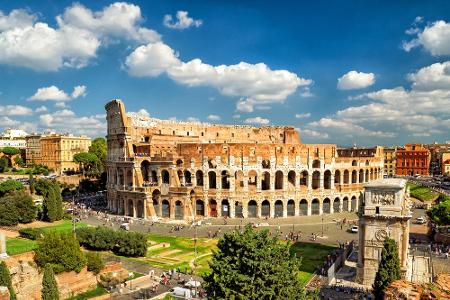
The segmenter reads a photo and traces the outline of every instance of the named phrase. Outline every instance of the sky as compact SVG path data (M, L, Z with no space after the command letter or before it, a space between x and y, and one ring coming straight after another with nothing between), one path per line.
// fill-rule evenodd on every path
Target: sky
M112 99L123 99L127 110L156 118L229 124L268 125L289 125L297 128L304 143L329 143L347 146L401 145L410 142L428 143L450 141L450 1L145 1L123 2L93 1L39 1L1 0L0 5L0 129L19 128L31 132L54 131L93 136L106 136L105 104Z

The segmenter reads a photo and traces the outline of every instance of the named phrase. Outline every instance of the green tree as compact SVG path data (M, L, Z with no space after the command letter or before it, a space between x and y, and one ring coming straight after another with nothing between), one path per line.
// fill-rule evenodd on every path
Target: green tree
M30 173L29 176L29 183L30 193L33 195L35 191L34 186L35 182L34 177L32 173Z
M242 233L237 231L225 234L218 242L218 251L214 253L210 263L211 273L204 277L206 290L210 299L305 299L304 289L299 276L300 259L290 252L290 244L281 243L276 237L269 237L267 230L255 232L249 224Z
M12 300L16 299L15 293L13 288L12 285L11 278L9 270L6 265L4 261L1 261L0 264L0 286L5 286L8 288L10 295L10 300Z
M103 164L106 162L107 150L107 144L105 139L100 137L93 140L90 147L89 148L89 152L95 154L98 158Z
M20 191L24 190L24 187L22 183L15 180L7 180L1 183L0 184L0 196L2 196L8 193L16 191Z
M9 161L8 158L4 157L0 157L0 173L5 172L9 165Z
M436 205L432 206L432 208L426 212L430 219L439 225L450 225L450 200L444 200L444 201Z
M18 156L16 158L15 156L14 162L15 160L15 164L21 167L25 166L24 165L24 161L22 157Z
M18 224L19 220L19 216L15 203L9 199L9 197L5 196L7 197L1 197L0 200L0 225L3 226L14 226Z
M104 268L105 264L99 252L88 252L86 253L87 265L87 269L95 274L97 274Z
M29 223L33 222L36 218L36 216L37 210L35 205L34 204L32 197L28 195L24 192L17 192L6 196L4 197L11 199L11 201L15 204L19 219L20 224L21 223Z
M2 153L10 157L13 157L11 156L16 155L20 153L20 150L16 148L10 147L5 147L3 148L2 149Z
M52 222L62 219L63 212L62 205L62 198L60 188L58 183L53 181L40 179L36 182L34 186L37 194L44 196L43 207L43 218L45 221Z
M383 299L385 290L392 282L401 278L401 273L399 256L397 244L394 239L387 238L384 242L378 269L373 286L373 291L376 299Z
M83 174L94 175L99 175L101 172L101 162L99 158L93 153L87 152L81 152L79 153L78 153L73 156L73 160L79 164Z
M35 251L35 256L34 258L38 266L43 267L48 264L51 265L55 273L58 273L66 271L73 271L80 272L82 268L86 265L86 259L80 248L79 242L71 232L50 232L45 234L43 238L38 241L38 245Z
M59 300L59 292L58 287L52 267L50 264L47 264L44 269L44 272L42 282L42 300Z

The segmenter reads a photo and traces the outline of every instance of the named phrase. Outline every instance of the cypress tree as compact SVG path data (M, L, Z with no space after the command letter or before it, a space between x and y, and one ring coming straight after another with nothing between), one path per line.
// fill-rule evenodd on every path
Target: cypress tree
M4 261L3 260L0 264L0 286L6 286L8 289L10 294L10 298L11 300L15 300L16 298L14 290L12 286L11 278L9 270L6 265Z
M388 238L384 241L383 250L382 248L381 258L378 269L373 286L374 296L375 294L376 299L383 299L385 290L392 282L401 278L401 273L399 256L397 244L393 239Z
M42 300L59 300L59 293L57 283L54 274L53 270L50 264L46 264L44 271L42 282Z

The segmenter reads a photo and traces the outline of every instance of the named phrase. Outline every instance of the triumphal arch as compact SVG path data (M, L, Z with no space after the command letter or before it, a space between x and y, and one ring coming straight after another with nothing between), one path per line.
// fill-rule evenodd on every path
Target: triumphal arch
M394 239L398 245L400 264L403 277L406 275L408 264L409 240L409 221L411 217L409 195L409 190L406 189L406 179L380 179L368 183L365 187L359 213L359 231L357 280L362 284L367 285L373 284L380 260L384 241L388 237Z
M195 122L183 122L158 119L135 113L126 112L124 103L117 99L106 104L108 154L107 159L107 186L108 208L115 213L141 218L164 218L191 219L199 217L281 217L318 214L327 214L344 211L357 211L363 185L383 175L383 149L379 147L363 149L352 148L338 149L334 144L303 144L297 131L292 126L270 126L256 127L240 125L223 125Z

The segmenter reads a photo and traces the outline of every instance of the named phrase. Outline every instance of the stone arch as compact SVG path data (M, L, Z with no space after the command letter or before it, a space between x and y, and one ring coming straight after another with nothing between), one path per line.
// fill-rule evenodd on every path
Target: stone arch
M221 216L224 217L228 217L230 216L229 211L230 213L230 207L228 199L223 199L221 202Z
M300 177L300 182L299 180L300 186L302 186L307 187L308 185L308 171L305 170L301 172Z
M325 198L322 203L322 210L323 214L330 214L331 212L331 202L329 198Z
M137 210L137 217L140 218L144 218L144 204L142 200L138 200L137 203L136 212Z
M296 179L296 172L292 170L288 172L288 188L289 190L293 190L295 189Z
M308 201L305 199L301 199L299 205L299 214L302 215L308 215Z
M248 186L249 190L256 190L258 178L257 172L254 170L250 170L248 173Z
M295 216L295 201L293 199L289 199L291 200L288 200L287 205L287 216Z
M248 203L248 207L247 209L248 213L248 217L251 218L256 218L257 216L257 204L255 200L250 200Z
M176 162L176 166L178 167L182 167L183 165L183 160L182 159L178 159Z
M359 183L363 183L364 181L364 170L360 169L359 172Z
M228 171L227 170L223 170L221 173L221 179L222 189L229 189L230 187L230 175Z
M369 180L369 171L367 168L365 171L365 182L368 182Z
M156 216L161 216L160 204L160 200L161 194L159 190L157 189L155 189L152 193L152 201L153 207L155 211Z
M236 201L235 204L235 217L239 218L243 218L243 206L242 202Z
M242 190L244 186L244 175L243 171L240 170L235 172L235 189L238 190Z
M218 213L217 215L217 201L214 199L210 199L209 202L208 207L209 205L209 215L212 217L217 217Z
M183 220L182 219L184 218L183 205L182 201L178 200L175 203L175 219Z
M122 168L119 168L118 171L118 184L119 186L123 186L124 184L124 173Z
M357 211L357 200L356 196L352 196L351 199L351 211Z
M164 169L161 171L162 183L169 184L170 184L170 178L169 171Z
M358 164L356 160L353 160L352 162L352 166L357 166Z
M215 171L209 171L208 174L209 189L216 189L217 187L216 175Z
M314 160L313 160L312 164L312 168L320 168L321 166L320 160L316 160L318 159Z
M268 159L264 159L261 164L263 169L270 169L270 160Z
M132 170L127 170L126 177L127 181L127 185L128 187L132 187L133 185L133 174Z
M365 166L369 166L370 164L369 160L366 160L365 162Z
M205 216L205 208L204 201L200 199L197 199L196 202L196 216Z
M331 172L330 170L326 170L324 173L324 189L331 189Z
M185 170L184 173L184 178L185 182L187 185L191 185L192 183L192 176L190 171L189 170Z
M264 217L270 217L270 202L268 200L264 200L261 204L261 216Z
M349 172L348 170L344 170L343 183L345 184L349 184Z
M342 211L348 212L349 210L349 200L347 196L346 195L343 199Z
M128 216L133 217L134 215L133 216L134 209L134 205L132 200L127 200L127 206Z
M276 200L275 203L274 207L275 209L274 211L275 217L283 217L283 201L281 200Z
M358 171L354 170L352 172L352 184L358 183L357 182L357 172Z
M181 170L177 170L177 175L180 185L183 185L184 175L183 171Z
M282 171L281 170L277 170L275 174L275 189L279 190L282 189L283 189L284 179L284 175Z
M269 190L270 188L270 173L268 171L264 171L262 174L261 185L261 190Z
M156 183L158 182L158 179L156 170L152 170L151 172L151 176L150 178L151 182Z
M311 203L311 214L314 215L319 215L320 213L320 203L319 199L315 198L314 198Z
M203 171L199 170L197 170L196 173L196 185L199 186L203 186Z
M341 172L340 170L336 170L335 173L334 181L335 185L339 185L341 181L340 182L341 178Z
M150 162L147 160L143 160L141 163L140 167L143 179L144 182L148 182L150 181L149 170L150 166Z
M312 189L319 189L320 187L320 172L318 171L314 171L312 175Z
M341 211L340 206L340 201L339 197L336 197L333 202L333 212L336 213Z
M372 168L370 170L370 180L373 180L374 178L374 172Z
M170 216L170 204L168 200L167 199L163 199L161 205L162 205L161 210L162 208L162 217L167 218L171 217Z

